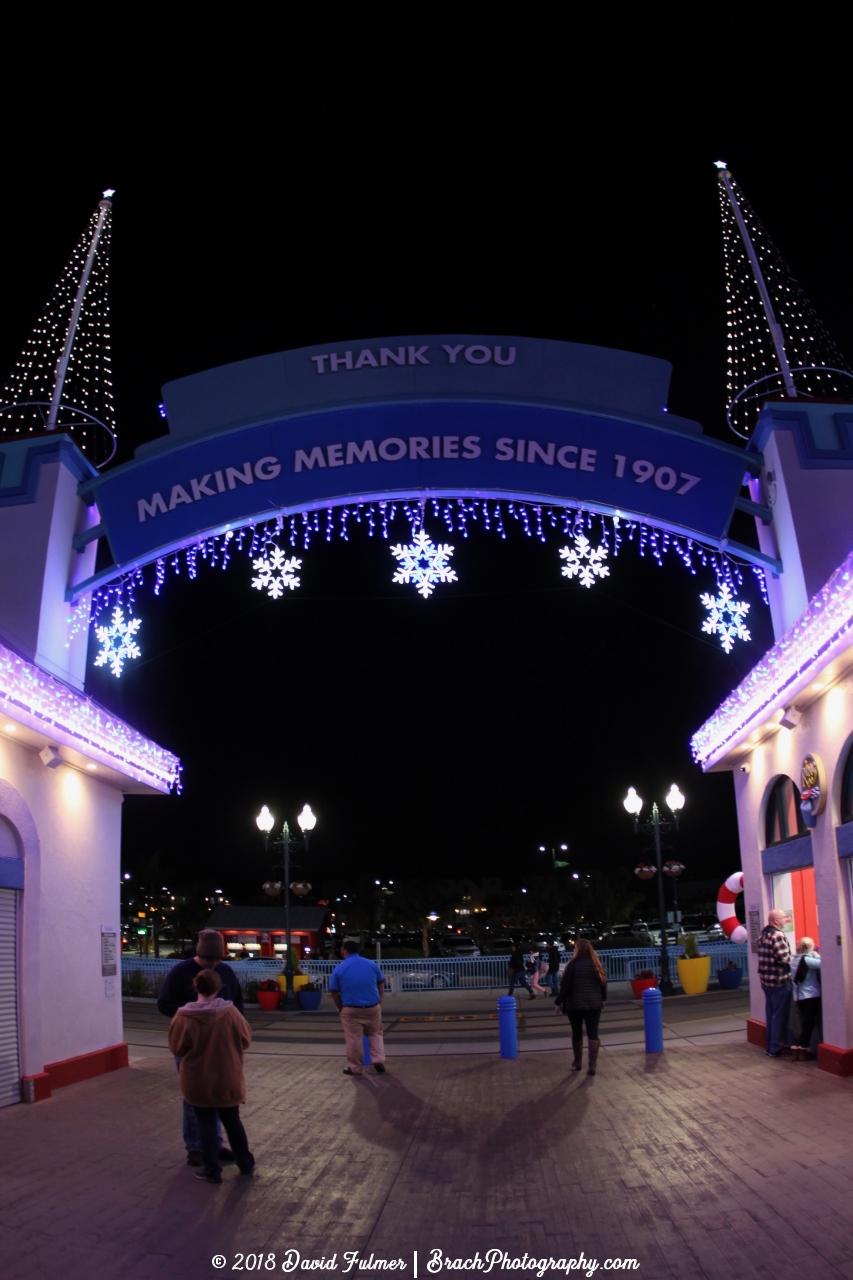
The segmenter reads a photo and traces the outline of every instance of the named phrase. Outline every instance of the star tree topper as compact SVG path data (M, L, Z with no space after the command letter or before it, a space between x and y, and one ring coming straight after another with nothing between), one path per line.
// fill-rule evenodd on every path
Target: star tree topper
M710 611L709 616L702 624L702 630L709 634L719 634L722 647L726 653L730 653L737 639L748 641L752 638L749 631L743 624L743 620L750 607L749 603L734 601L729 583L724 582L719 589L717 598L708 593L702 593L700 597L704 607Z
M425 599L429 597L437 583L457 581L457 575L446 561L454 552L453 546L446 544L434 544L425 530L421 529L413 538L413 542L408 545L397 544L391 548L392 555L401 563L391 580L398 584L414 583L417 590Z
M574 547L563 547L560 551L560 556L567 561L561 573L569 579L579 575L580 585L589 588L593 586L596 576L601 578L609 576L609 567L603 563L608 554L608 549L603 544L593 549L589 540L585 535L574 535Z
M253 560L253 568L259 575L252 579L252 587L259 590L267 590L269 597L275 599L282 595L286 587L292 590L300 585L300 580L293 572L301 568L302 559L294 558L288 559L283 551L273 544L263 556Z
M102 666L109 662L111 671L115 677L120 678L125 660L141 657L141 651L134 638L141 625L141 619L131 618L125 621L121 607L116 606L112 613L112 625L96 626L96 637L102 648L95 660L94 666Z

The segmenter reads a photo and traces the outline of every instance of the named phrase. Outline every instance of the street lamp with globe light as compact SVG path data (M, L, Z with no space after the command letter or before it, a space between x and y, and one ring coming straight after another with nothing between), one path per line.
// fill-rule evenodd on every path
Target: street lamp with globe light
M266 804L256 818L256 824L264 836L265 850L274 849L281 850L283 857L282 867L284 875L285 930L286 936L286 961L285 965L286 991L283 1004L285 1008L297 1008L294 992L291 943L290 908L290 854L291 846L307 855L310 835L316 825L317 819L307 802L296 820L302 832L302 841L292 839L288 822L284 821L279 839L274 841L269 840L276 820Z
M639 819L644 803L634 787L630 787L622 805L633 819L635 834L641 829L645 834L654 834L657 867L659 910L661 930L660 985L661 995L668 996L673 994L673 986L669 974L669 969L666 930L666 915L663 891L663 870L660 835L661 829L665 831L669 828L670 823L662 818L656 802L652 804L651 821L641 825ZM678 829L678 816L685 803L685 798L677 786L673 784L665 800L673 815L673 823ZM645 873L653 869L640 865L635 872L642 877L640 866Z

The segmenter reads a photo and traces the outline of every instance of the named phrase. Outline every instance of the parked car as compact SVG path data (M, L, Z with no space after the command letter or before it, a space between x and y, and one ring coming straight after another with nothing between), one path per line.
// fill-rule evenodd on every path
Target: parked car
M661 939L660 936L661 930L660 921L654 920L648 923L648 931L654 946L660 946ZM668 923L666 931L667 944L676 945L679 934L678 925Z
M708 915L692 914L683 916L680 925L681 936L692 933L695 937L698 944L723 940L725 936L716 917Z
M648 931L636 932L632 924L618 924L611 927L610 931L601 938L598 944L598 948L607 949L649 947L653 945L652 938Z
M465 958L478 956L482 953L471 936L453 934L441 939L440 950L440 955Z
M404 990L445 989L459 986L459 974L452 969L442 969L436 966L424 967L423 969L407 971L391 975L393 984L395 988Z

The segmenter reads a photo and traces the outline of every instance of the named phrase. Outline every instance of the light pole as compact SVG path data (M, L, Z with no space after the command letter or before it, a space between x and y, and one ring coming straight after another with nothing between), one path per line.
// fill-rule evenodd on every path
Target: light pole
M295 1006L291 944L290 909L290 852L291 846L301 850L307 855L310 833L314 829L317 820L309 805L305 804L302 811L297 818L297 822L303 834L302 841L292 840L288 823L284 821L279 839L271 842L269 836L276 821L266 804L256 818L256 824L264 836L265 850L272 848L281 850L283 855L286 947L286 960L285 971L286 981L285 1008L291 1008Z
M627 795L623 802L625 808L633 819L635 833L642 827L644 834L654 834L657 867L659 910L661 929L660 985L661 995L668 996L673 994L673 987L669 974L668 952L666 934L666 916L662 878L663 874L660 833L662 828L666 831L671 823L662 819L656 802L652 803L651 822L639 824L639 816L642 811L644 802L637 793L634 787L630 787ZM685 798L677 786L673 784L665 800L673 815L674 826L678 827L678 815L685 802Z
M568 867L568 861L557 860L557 850L552 847L549 852L546 846L539 846L539 851L546 854L550 852L553 870L562 869ZM561 854L568 852L569 847L567 843L562 843L559 847Z

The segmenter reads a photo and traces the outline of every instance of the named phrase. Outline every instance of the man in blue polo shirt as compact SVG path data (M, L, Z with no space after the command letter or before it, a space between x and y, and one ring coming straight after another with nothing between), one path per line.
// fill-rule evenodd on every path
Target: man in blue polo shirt
M385 1073L385 1055L381 1014L381 1004L384 993L384 976L379 966L372 961L360 956L358 942L347 940L342 947L343 960L332 972L329 985L331 996L340 1014L345 1036L347 1065L343 1074L358 1076L363 1075L363 1036L367 1036L371 1061L379 1075Z

